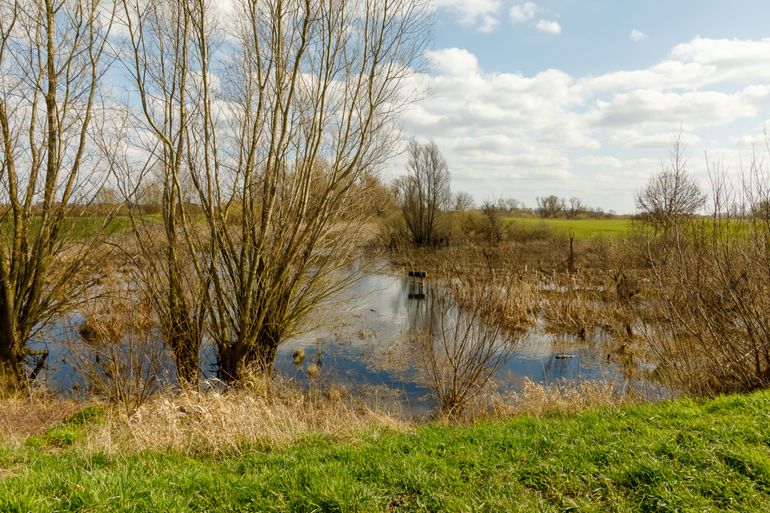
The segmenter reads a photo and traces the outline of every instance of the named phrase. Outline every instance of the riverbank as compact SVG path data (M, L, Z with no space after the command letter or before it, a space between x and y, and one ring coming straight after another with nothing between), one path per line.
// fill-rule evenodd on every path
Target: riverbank
M540 418L524 416L501 420L482 420L466 426L450 426L434 423L407 429L362 429L354 439L342 440L312 433L287 446L244 445L223 454L186 455L170 451L109 453L79 443L91 426L103 421L94 407L16 445L5 443L0 453L0 511L366 511L770 511L770 391L753 394L698 401L685 400L619 408L605 408L574 415L561 414Z

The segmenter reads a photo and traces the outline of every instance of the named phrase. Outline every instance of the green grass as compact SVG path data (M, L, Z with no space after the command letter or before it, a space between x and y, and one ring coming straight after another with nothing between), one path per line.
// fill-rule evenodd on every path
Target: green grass
M115 216L108 220L102 216L85 216L81 217L68 217L64 219L63 231L69 239L81 240L98 235L113 235L129 227L130 223L128 216Z
M105 216L74 216L64 218L61 232L62 236L69 240L82 240L97 236L107 236L116 234L130 227L131 225L130 218L126 215L113 216L109 219ZM147 214L141 217L142 222L149 223L153 223L160 222L160 214ZM40 218L36 217L31 220L30 227L32 233L36 233L40 226ZM0 237L4 230L11 230L10 220L6 219L4 222L0 222Z
M586 413L575 417L521 418L504 421L483 421L467 427L424 426L411 433L390 433L355 444L337 443L314 437L282 450L244 449L240 455L191 457L170 453L149 453L114 456L84 453L68 438L63 445L57 437L41 448L40 439L19 449L0 449L0 511L229 511L727 511L770 511L770 392L700 402L684 401ZM91 412L79 421L68 420L68 433L78 437L81 421L98 422L99 416Z
M632 219L551 219L529 218L517 218L507 218L505 223L520 223L527 227L534 227L544 225L554 230L567 235L571 234L577 239L586 239L598 235L617 235L626 233L631 229Z

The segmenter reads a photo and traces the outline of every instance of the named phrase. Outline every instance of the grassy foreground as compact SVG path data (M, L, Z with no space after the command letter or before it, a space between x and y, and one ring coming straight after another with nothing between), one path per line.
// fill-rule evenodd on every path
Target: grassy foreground
M147 453L111 455L80 448L78 438L97 415L81 415L48 431L46 435L30 437L20 448L7 447L0 452L0 511L10 511L549 511L770 511L770 391L700 402L684 401L538 419L526 417L496 421L484 421L463 428L432 424L404 433L388 432L349 444L313 437L285 448L243 447L238 453L224 456L187 456L171 453Z

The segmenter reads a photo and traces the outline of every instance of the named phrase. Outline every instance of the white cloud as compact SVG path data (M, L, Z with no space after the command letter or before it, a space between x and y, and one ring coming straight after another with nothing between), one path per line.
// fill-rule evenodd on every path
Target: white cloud
M541 32L552 34L557 34L561 33L562 29L559 23L555 21L544 19L540 19L536 25L537 30Z
M501 6L501 0L430 0L434 7L446 9L453 13L460 24L470 27L474 27L481 32L490 32L494 30L499 22L499 14Z
M701 143L702 139L696 134L692 132L687 132L669 131L645 133L637 129L632 128L613 131L609 138L610 143L627 148L635 148L659 150L662 156L668 148L670 148L675 138L681 135L683 142L687 145L692 146Z
M516 4L511 7L509 14L511 21L515 23L522 23L530 21L534 18L537 8L536 4L532 2L526 2L522 4Z
M596 126L613 127L645 124L659 126L678 125L685 122L689 125L703 127L722 125L741 118L754 117L758 112L753 100L742 92L732 94L716 91L691 91L682 93L676 92L644 89L618 94L609 100L598 100L593 116Z
M495 17L490 15L483 15L480 22L478 26L478 30L483 33L490 33L494 31L499 24L499 20Z
M630 39L635 42L639 42L645 39L646 39L647 35L643 32L635 28L630 32L629 37Z
M622 212L633 211L633 194L659 166L660 160L666 156L673 136L681 130L689 147L692 171L701 179L705 174L702 156L706 150L715 157L725 155L727 164L734 167L739 150L749 156L751 143L762 143L762 123L770 117L770 40L749 41L697 39L676 46L665 59L647 68L617 71L596 76L576 77L555 68L532 74L487 72L473 53L460 47L428 51L429 73L412 78L408 86L413 90L427 91L425 99L411 105L402 119L404 136L435 140L449 161L455 189L468 191L481 200L494 190L498 197L515 197L531 205L535 197L553 193L566 197L578 196L593 205ZM403 164L392 169L393 175L402 173Z
M589 156L580 157L576 159L576 163L590 167L617 168L621 168L623 165L623 161L616 157L610 156L589 155Z
M476 56L467 50L456 48L442 49L444 50L430 51L426 52L426 57L431 64L432 69L439 74L454 76L460 76L477 73L478 67L478 61Z

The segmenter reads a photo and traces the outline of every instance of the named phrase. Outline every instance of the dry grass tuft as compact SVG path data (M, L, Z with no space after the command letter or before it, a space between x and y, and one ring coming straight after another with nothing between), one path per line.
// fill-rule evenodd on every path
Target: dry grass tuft
M385 430L405 430L411 424L388 413L377 411L345 399L338 389L329 390L327 394L305 394L291 387L252 379L253 383L223 392L200 393L191 391L159 395L140 407L131 415L115 413L101 430L93 433L89 442L91 449L114 452L154 450L159 451L171 450L186 454L239 452L239 448L256 445L281 446L294 442L304 437L318 435L337 440L355 440L362 436L369 437Z
M501 396L495 400L493 409L495 416L527 415L539 417L560 414L575 414L585 411L600 408L615 408L636 403L640 401L634 394L612 382L602 381L587 381L576 383L566 382L549 385L537 384L525 378L522 391L518 393Z

